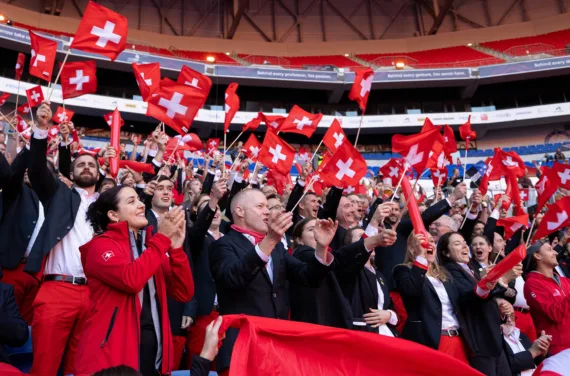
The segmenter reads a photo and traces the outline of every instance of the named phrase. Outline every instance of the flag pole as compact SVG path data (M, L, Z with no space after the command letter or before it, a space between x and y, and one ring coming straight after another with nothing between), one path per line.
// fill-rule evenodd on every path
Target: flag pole
M535 225L536 219L536 214L531 224L530 231L529 229L529 234L528 238L526 242L526 247L528 248L530 242L532 237L532 232Z
M362 111L361 117L357 134L354 145L355 149L358 143L360 132L364 117L364 111Z
M22 133L20 133L17 129L17 127L14 127L14 126L11 121L9 121L7 117L1 112L0 111L0 116L2 116L7 123L8 123L11 128L13 128L16 133L22 137L23 137Z
M403 170L402 175L395 189L391 199L390 202L393 202L396 194L401 185L402 182L404 177L405 177L407 170L407 165L404 169L404 172Z
M18 80L17 91L16 101L15 106L15 110L17 113L18 104L19 100L20 84L21 80Z
M226 146L226 134L224 130L224 154L223 152L224 156L226 153L226 149L227 151Z
M51 91L49 92L47 100L49 101L53 92L55 88L55 86L59 80L62 70L63 69L70 54L71 50L71 48L68 48L68 49L65 56L61 66L56 77L56 79L52 86L51 81L50 84L48 86L48 90L51 86Z
M313 183L316 181L315 176L316 175L313 175L306 188L302 195L291 210L290 213L293 213L294 211L302 200L312 187Z
M464 162L464 172L463 181L465 181L466 177L467 160L467 156L469 144L469 137L466 137L466 142L465 147L466 147L465 151Z
M226 150L225 149L224 153L225 155L226 151L229 150L244 132L245 131L241 131L234 141L228 146L227 150ZM224 142L225 144L225 139Z
M323 142L323 139L321 139L321 140L313 154L309 162L310 166L311 165L315 157Z

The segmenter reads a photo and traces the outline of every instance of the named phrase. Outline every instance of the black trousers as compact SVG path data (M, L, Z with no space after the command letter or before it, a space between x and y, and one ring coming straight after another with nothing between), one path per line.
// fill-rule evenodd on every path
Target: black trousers
M496 357L492 357L476 356L469 359L470 366L483 373L487 376L512 376L509 364L504 351L502 351L500 356Z
M158 351L158 343L156 335L153 328L142 328L141 333L141 339L139 357L139 369L140 373L144 376L155 376L160 374L156 369L155 364L156 358Z

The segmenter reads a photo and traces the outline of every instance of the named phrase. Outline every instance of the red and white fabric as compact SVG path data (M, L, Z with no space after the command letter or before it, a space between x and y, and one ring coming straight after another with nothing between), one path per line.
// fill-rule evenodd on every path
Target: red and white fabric
M0 95L0 106L3 106L7 101L7 100L10 96L10 94L8 93L4 93Z
M408 136L396 135L392 136L392 148L393 152L400 153L406 161L418 174L422 174L426 168L437 166L437 162L443 150L444 140L437 127L432 130Z
M21 81L21 75L22 75L25 63L25 55L22 53L18 53L17 61L15 67L15 79L19 81L20 79Z
M278 132L283 124L286 118L286 117L279 115L269 115L261 113L261 117L266 126L268 131Z
M185 85L193 88L203 93L203 98L204 100L200 106L202 108L212 87L212 82L209 77L194 70L184 65L177 79L177 83Z
M74 112L68 109L65 109L61 106L59 106L57 110L53 116L52 121L59 124L64 123L70 122L74 114Z
M53 40L43 37L29 30L29 32L31 47L31 58L29 66L29 74L47 81L51 81L57 50L57 42Z
M370 68L367 68L356 71L354 81L348 96L350 100L356 101L360 108L363 113L366 108L371 89L374 76L374 71Z
M267 132L264 139L259 155L258 161L270 170L274 169L282 175L289 175L295 156L295 149L293 148L274 133L272 132Z
M246 155L246 156L254 162L257 162L262 145L254 134L251 134L247 141L246 142L243 146L242 150Z
M553 204L549 205L548 209L540 223L533 239L534 240L538 240L566 226L570 225L570 196L565 196Z
M22 114L23 115L27 115L29 114L31 110L30 106L26 103L25 103L21 105L17 108L18 113Z
M291 110L281 126L279 130L285 133L293 133L302 134L310 138L315 131L316 131L317 127L323 116L321 113L316 114L312 114L295 105Z
M37 85L39 86L36 86L26 90L26 94L28 101L28 105L32 107L32 108L37 106L41 104L44 99L43 91L41 86Z
M365 160L362 156L350 143L346 142L341 145L326 164L320 174L321 178L335 186L340 187L355 186L359 184L361 179L367 174L367 165Z
M132 63L132 66L137 84L139 88L143 101L147 101L149 96L159 87L160 82L161 78L160 65L157 61L152 63L144 64L140 64Z
M346 136L343 130L339 121L335 118L328 129L323 138L323 142L328 149L333 153L347 140Z
M240 105L240 101L238 96L236 93L238 87L238 83L231 83L226 90L225 95L225 103L224 110L225 114L224 121L224 133L227 133L232 120L239 109Z
M206 144L206 148L207 154L211 154L213 152L219 150L220 138L211 138L207 140Z
M521 215L500 219L497 221L496 225L504 227L504 240L506 241L510 239L518 230L522 228L526 229L528 228L529 220L528 214Z
M401 159L392 158L379 169L383 177L383 183L392 187L395 187L398 183L404 171L404 164L405 162Z
M84 61L79 62L67 63L62 67L61 74L62 95L64 99L74 98L86 94L91 94L96 92L97 86L96 63L92 60Z

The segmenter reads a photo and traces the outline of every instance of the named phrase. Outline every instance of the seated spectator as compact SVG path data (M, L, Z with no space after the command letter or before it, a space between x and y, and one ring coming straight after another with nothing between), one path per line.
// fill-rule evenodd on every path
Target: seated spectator
M560 148L558 148L554 156L554 160L558 162L563 163L566 161L566 157L565 156L562 152Z

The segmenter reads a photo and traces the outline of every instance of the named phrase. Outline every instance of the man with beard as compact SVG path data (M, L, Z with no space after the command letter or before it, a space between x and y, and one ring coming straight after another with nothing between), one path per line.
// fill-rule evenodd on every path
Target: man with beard
M32 186L44 208L45 220L32 247L24 271L40 272L45 257L45 266L43 270L42 284L33 304L34 316L32 323L34 358L31 374L51 376L56 374L63 358L63 374L75 374L75 354L88 314L89 292L78 248L93 238L93 227L87 222L86 213L89 205L97 199L96 186L99 176L99 165L96 158L88 154L79 155L72 164L70 177L74 184L71 189L49 172L46 162L48 128L52 113L48 102L44 101L38 109L36 117L38 123L31 140L28 174ZM60 155L60 169L64 171L64 159Z

